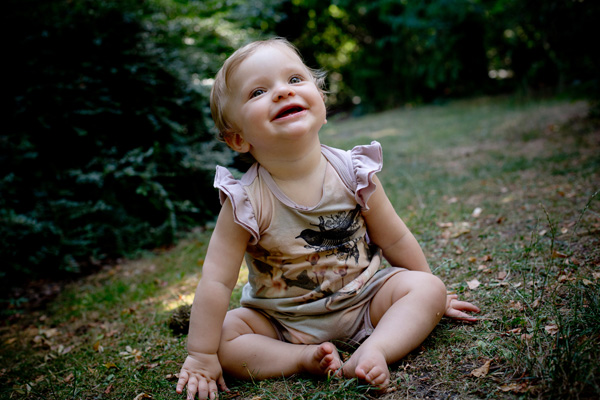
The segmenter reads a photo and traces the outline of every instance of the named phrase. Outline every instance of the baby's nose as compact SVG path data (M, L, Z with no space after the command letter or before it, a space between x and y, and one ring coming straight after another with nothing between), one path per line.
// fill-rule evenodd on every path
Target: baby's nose
M275 101L287 98L287 97L296 95L294 90L291 86L287 85L281 85L275 90L274 95L274 99Z

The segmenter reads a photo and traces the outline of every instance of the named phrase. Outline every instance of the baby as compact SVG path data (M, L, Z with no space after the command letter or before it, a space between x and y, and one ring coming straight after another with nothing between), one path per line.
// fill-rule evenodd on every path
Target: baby
M379 389L387 388L390 378L388 365L402 359L428 336L443 316L474 321L465 311L479 312L476 306L447 295L444 283L432 274L421 248L388 199L376 174L382 167L382 150L377 142L345 151L321 145L318 132L326 121L322 74L305 66L297 50L285 39L276 38L252 43L235 51L217 74L211 96L211 110L221 138L236 152L249 154L257 161L239 181L224 168L218 166L214 185L220 190L222 206L208 249L192 309L188 341L188 355L181 369L176 390L181 394L186 386L188 398L217 398L219 390L228 390L222 373L239 378L261 379L307 373L325 376L329 374L359 379ZM227 311L244 255L249 269L249 281L243 290L240 308ZM337 346L355 350L347 362L342 363ZM382 256L393 266L382 267Z

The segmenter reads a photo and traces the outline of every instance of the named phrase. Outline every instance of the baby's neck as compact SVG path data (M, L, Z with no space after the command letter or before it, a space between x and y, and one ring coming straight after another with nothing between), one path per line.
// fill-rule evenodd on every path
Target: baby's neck
M309 207L317 205L322 197L323 184L327 163L326 158L322 155L320 145L317 150L290 160L284 163L274 164L267 166L260 164L268 171L275 182L285 195L297 204Z

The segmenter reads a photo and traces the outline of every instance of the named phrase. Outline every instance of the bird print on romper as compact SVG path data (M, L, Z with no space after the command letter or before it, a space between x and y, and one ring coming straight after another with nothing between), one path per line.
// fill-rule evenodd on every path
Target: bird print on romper
M308 301L329 296L335 293L328 287L322 287L323 281L327 271L325 263L321 268L319 264L320 254L326 257L333 256L345 263L332 271L342 277L342 284L347 271L346 261L353 260L358 265L360 253L358 247L361 237L355 237L356 232L361 228L359 216L361 209L358 205L354 210L340 212L326 217L319 216L319 224L310 224L317 229L304 229L295 239L301 239L307 244L303 247L316 251L307 258L313 267L314 279L309 275L308 271L304 270L297 277L289 278L279 269L276 274L272 266L256 258L251 262L258 272L270 276L273 282L278 281L284 286L301 288L312 292L297 299L299 301ZM255 254L260 254L259 258L270 258L270 251L256 245Z

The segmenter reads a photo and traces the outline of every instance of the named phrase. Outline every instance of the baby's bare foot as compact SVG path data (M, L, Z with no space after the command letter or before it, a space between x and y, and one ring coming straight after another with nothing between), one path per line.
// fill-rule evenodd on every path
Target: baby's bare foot
M384 356L380 351L373 349L359 348L344 365L342 371L344 376L350 378L357 378L362 381L364 381L380 390L384 390L388 387L390 380L390 374L388 366Z
M307 346L304 358L301 363L301 370L316 375L322 375L339 374L341 367L341 360L338 352L335 346L332 343L326 342L319 345L313 345Z

